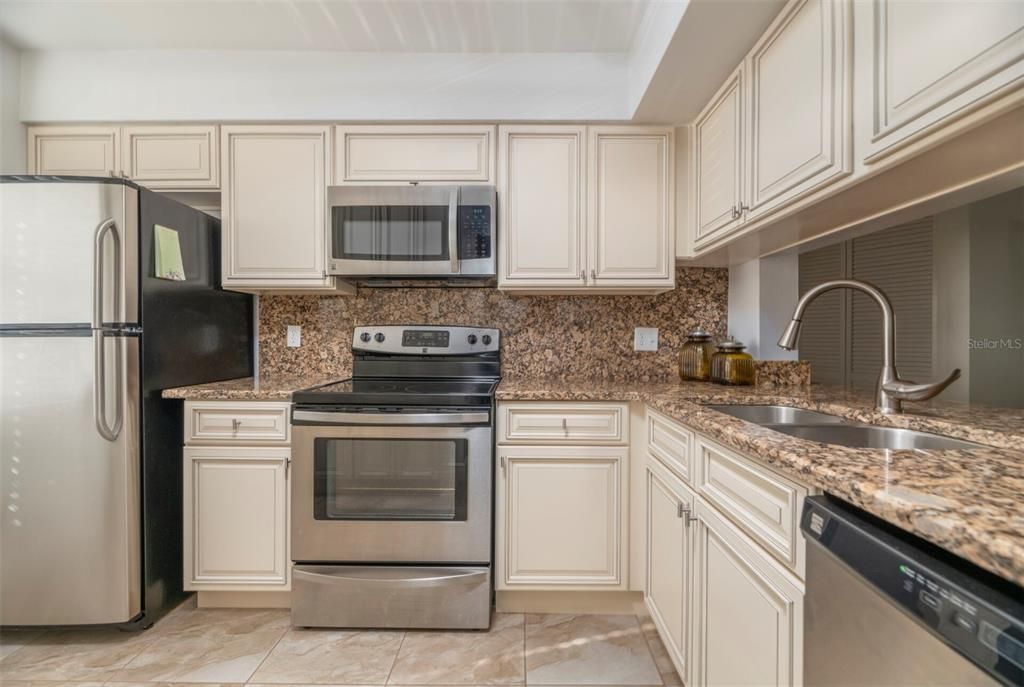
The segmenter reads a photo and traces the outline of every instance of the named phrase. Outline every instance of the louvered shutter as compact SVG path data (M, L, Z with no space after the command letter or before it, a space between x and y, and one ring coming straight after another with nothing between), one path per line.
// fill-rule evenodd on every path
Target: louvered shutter
M811 362L811 383L846 385L846 353L845 326L847 297L843 291L834 291L822 295L810 305L805 313L798 350L800 359ZM798 285L801 296L812 287L825 281L842 278L844 274L845 253L844 244L837 244L801 254L798 261L799 270Z

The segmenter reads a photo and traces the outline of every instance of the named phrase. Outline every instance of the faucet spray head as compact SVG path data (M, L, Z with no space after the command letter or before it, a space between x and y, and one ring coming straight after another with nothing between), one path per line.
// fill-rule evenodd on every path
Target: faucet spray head
M777 345L786 350L792 350L796 348L800 333L802 322L798 319L792 319L781 336Z

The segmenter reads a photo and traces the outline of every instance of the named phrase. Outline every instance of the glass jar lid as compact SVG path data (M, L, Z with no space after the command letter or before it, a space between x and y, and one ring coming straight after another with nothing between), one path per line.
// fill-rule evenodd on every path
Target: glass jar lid
M702 341L708 340L712 338L711 334L698 327L692 331L686 337L691 340Z
M718 343L716 347L720 350L733 352L742 351L745 349L745 344L731 337Z

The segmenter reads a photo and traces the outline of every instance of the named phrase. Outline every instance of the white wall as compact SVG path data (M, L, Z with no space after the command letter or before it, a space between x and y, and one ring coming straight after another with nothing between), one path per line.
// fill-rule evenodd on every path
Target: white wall
M757 359L768 360L797 360L799 354L795 351L787 351L778 347L777 342L785 326L789 322L798 299L798 255L795 250L748 261L729 268L728 322L730 334L746 344L749 352Z
M271 51L61 51L25 52L22 56L22 119L26 122L195 120L445 120L628 119L626 55L589 53L371 54Z
M21 54L12 46L0 39L0 174L17 174L26 172L26 139L25 128L19 117Z

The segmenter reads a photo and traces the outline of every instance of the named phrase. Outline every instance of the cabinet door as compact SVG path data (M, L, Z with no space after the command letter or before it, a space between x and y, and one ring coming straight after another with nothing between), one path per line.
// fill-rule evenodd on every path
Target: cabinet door
M791 0L749 54L747 69L750 91L749 194L749 220L820 188L852 170L851 80L852 72L849 9L849 0Z
M123 129L123 160L121 168L131 179L151 188L202 189L214 189L219 187L218 168L217 126L130 126Z
M589 127L588 206L591 284L599 286L674 286L674 145L672 129L651 127Z
M1019 96L1011 106L1020 102L1020 82L1024 75L1024 2L910 2L906 0L875 0L871 5L870 25L864 32L872 37L862 66L874 76L863 102L872 104L871 111L861 111L860 117L870 129L870 138L859 152L867 162L874 162L1014 92Z
M694 222L695 244L706 243L735 229L741 223L743 144L743 69L742 64L729 78L694 122L692 143L695 217Z
M221 131L223 187L222 198L223 283L227 286L261 288L297 288L330 286L325 274L325 199L328 164L328 128L324 126L274 125L268 126L224 126Z
M694 623L696 686L732 685L793 686L802 685L803 588L765 554L757 550L754 543L698 497L696 501L695 604Z
M646 558L645 603L679 675L688 677L691 603L692 544L690 520L695 498L692 492L673 474L655 458L648 457L646 475Z
M577 126L524 126L520 127L499 127L499 207L501 231L499 235L499 287L550 287L583 286L585 282L584 246L585 222L585 128Z
M358 182L492 182L495 162L495 127L484 125L419 125L415 126L335 126L335 182L339 184Z
M499 446L496 534L498 589L532 588L537 589L625 589L626 529L625 484L628 447L519 447Z
M288 589L290 556L288 549L288 467L291 449L250 447L212 448L185 448L184 495L184 569L185 589L229 590L261 588Z
M117 176L120 171L119 162L119 131L118 127L64 126L34 126L28 128L28 173L40 175Z

